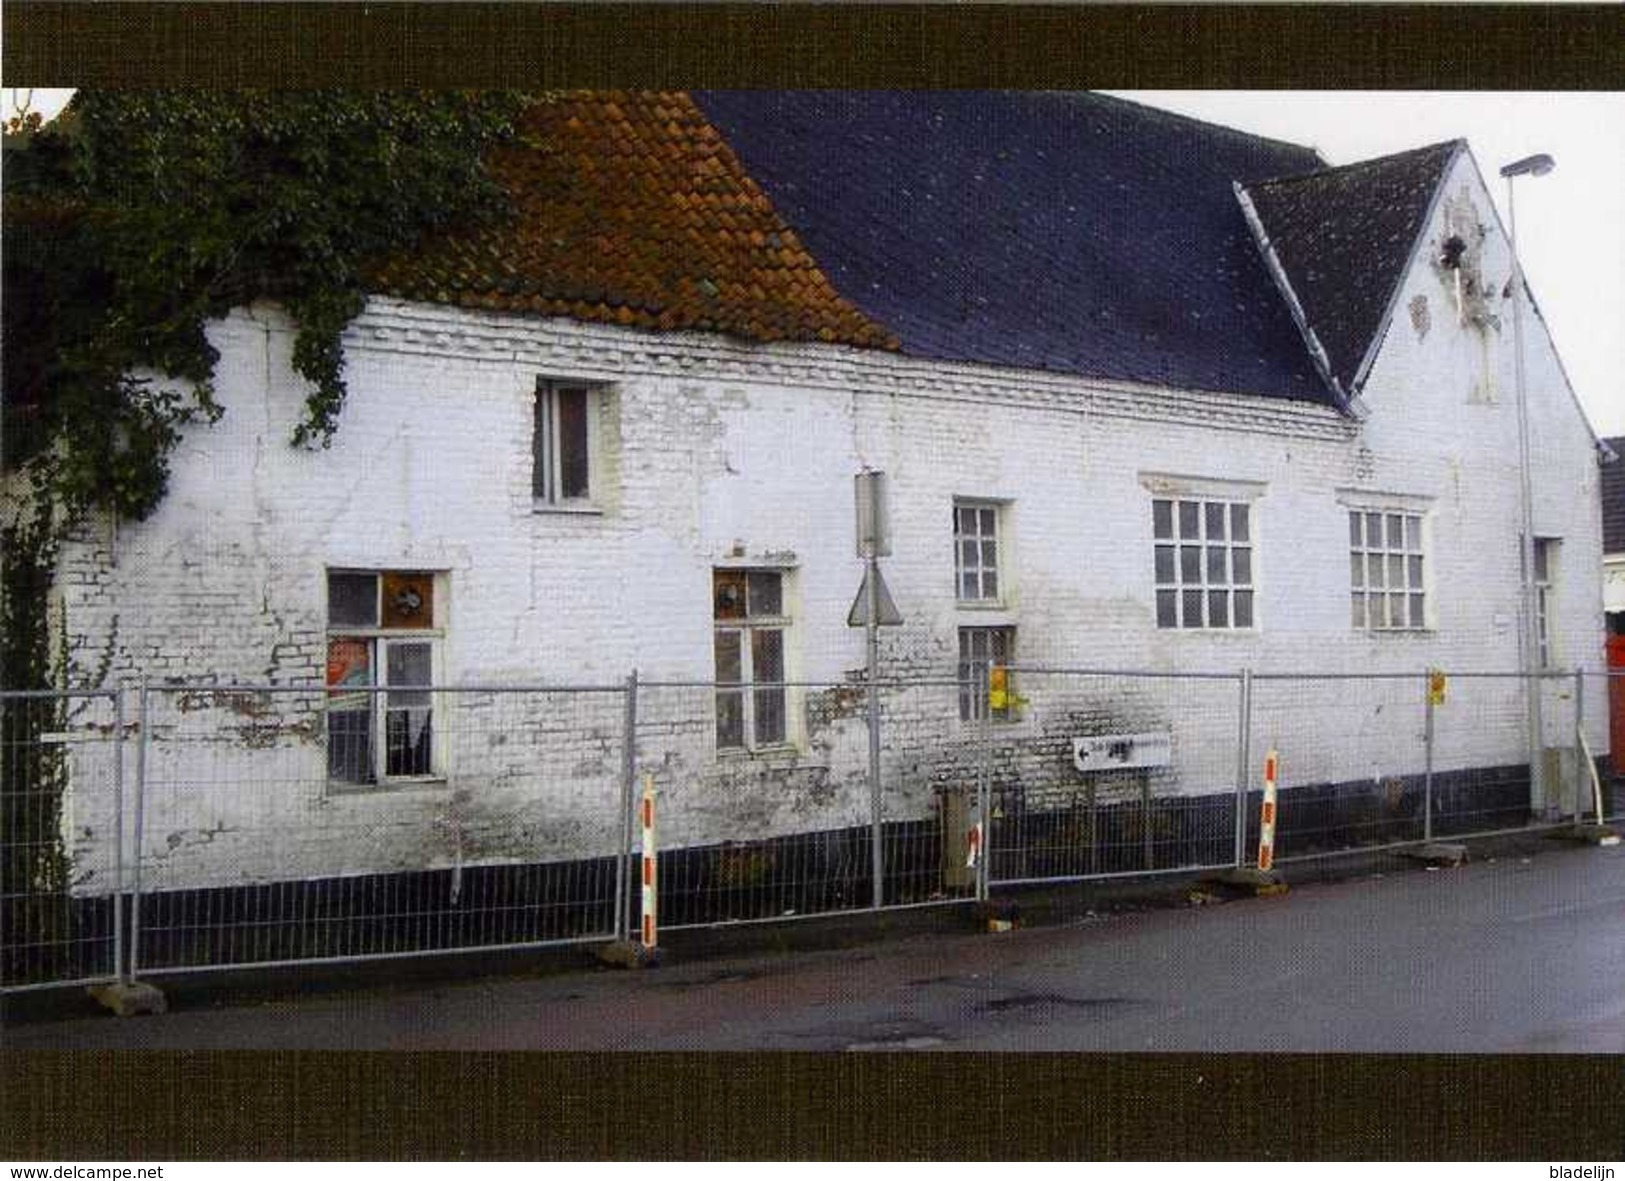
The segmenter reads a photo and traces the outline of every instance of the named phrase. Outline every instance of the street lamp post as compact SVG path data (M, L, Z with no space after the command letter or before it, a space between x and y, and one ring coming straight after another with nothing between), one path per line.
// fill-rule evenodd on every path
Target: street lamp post
M1542 730L1539 676L1539 641L1535 594L1535 553L1528 403L1522 318L1522 295L1525 282L1516 242L1516 222L1513 181L1517 176L1544 176L1556 166L1550 154L1534 154L1509 163L1498 170L1506 182L1509 239L1512 267L1512 289L1515 381L1517 404L1522 527L1521 580L1522 602L1522 662L1525 682L1532 811L1546 806L1542 769L1540 765Z

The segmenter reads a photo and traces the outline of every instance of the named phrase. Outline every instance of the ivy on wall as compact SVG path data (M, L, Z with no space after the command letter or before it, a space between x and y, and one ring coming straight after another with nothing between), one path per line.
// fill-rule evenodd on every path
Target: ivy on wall
M49 125L16 126L7 137L4 338L7 467L27 465L36 487L67 521L99 508L129 519L143 518L161 501L168 481L168 456L184 423L218 417L211 381L218 356L204 335L207 321L260 298L282 304L297 324L292 365L312 385L300 421L288 425L295 446L325 446L333 435L345 394L340 334L363 306L369 269L441 230L504 214L506 197L485 171L482 159L493 144L511 136L525 98L505 92L305 91L80 91L61 117Z

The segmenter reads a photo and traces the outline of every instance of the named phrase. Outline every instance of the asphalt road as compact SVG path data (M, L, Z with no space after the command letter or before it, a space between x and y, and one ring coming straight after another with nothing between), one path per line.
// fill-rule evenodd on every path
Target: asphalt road
M1190 908L1092 916L1063 925L993 935L939 933L838 951L756 954L630 972L585 970L540 978L479 980L400 991L316 997L119 1020L110 1016L11 1026L0 1032L6 1048L568 1049L1239 1051L1625 1052L1625 846L1564 849L1434 871L1416 869L1294 888L1289 895Z

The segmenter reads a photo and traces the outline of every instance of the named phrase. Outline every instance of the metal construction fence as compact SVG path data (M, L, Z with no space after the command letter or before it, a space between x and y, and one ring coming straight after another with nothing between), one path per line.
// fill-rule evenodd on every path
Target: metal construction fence
M589 685L420 687L157 684L89 692L0 692L0 992L184 972L614 941L642 928L638 801L647 786L659 803L657 908L661 929L769 922L874 909L965 904L1022 885L1210 870L1250 864L1258 849L1263 755L1278 752L1277 861L1303 860L1616 815L1622 803L1607 754L1610 722L1625 716L1625 674L1205 673L1017 667L974 678L762 683L638 680Z

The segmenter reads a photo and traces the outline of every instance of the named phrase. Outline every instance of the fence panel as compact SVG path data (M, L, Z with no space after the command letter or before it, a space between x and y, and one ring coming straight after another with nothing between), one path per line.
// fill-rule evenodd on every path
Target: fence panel
M1426 801L1428 793L1427 682L1424 672L1402 674L1336 675L1259 674L1252 681L1246 849L1257 849L1261 790L1253 790L1268 749L1278 753L1278 808L1275 829L1275 860L1279 862L1422 840L1426 833Z
M871 803L868 767L867 689L861 682L757 684L751 686L697 682L644 682L638 691L637 764L639 781L651 776L658 795L659 866L657 907L661 929L803 917L870 907L873 893ZM635 917L642 912L635 896L628 910Z
M116 692L7 692L0 692L0 991L112 980L119 974L122 936L120 920L122 725Z
M380 957L613 938L615 886L624 848L625 692L622 687L381 689L196 686L149 691L140 800L134 964L139 972Z
M1018 669L1012 672L1013 707L985 725L991 748L990 885L1067 880L1227 866L1235 863L1236 797L1241 711L1240 676ZM1074 761L1073 739L1090 739L1082 770Z

